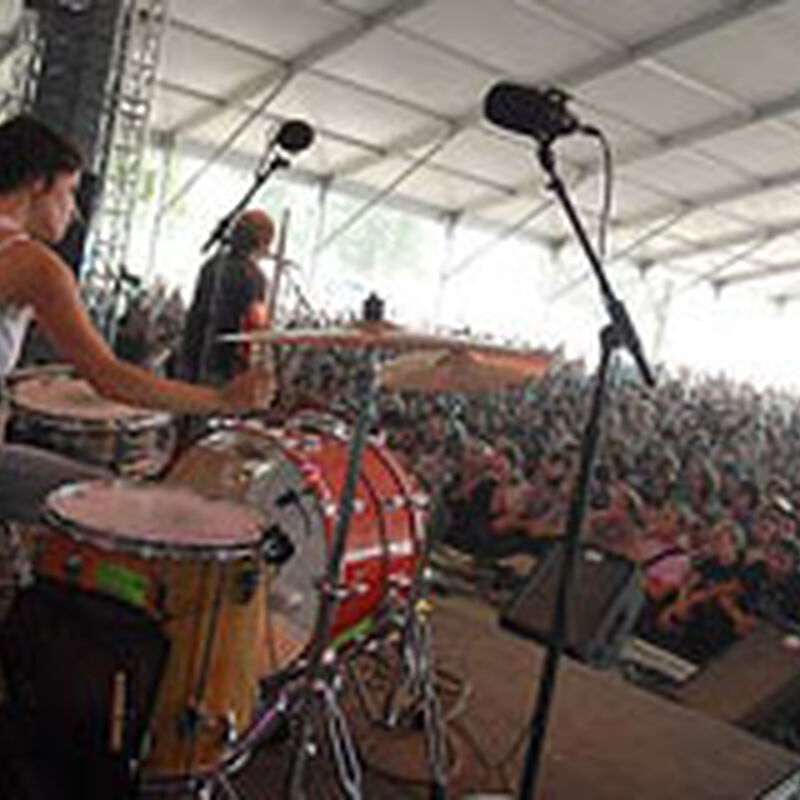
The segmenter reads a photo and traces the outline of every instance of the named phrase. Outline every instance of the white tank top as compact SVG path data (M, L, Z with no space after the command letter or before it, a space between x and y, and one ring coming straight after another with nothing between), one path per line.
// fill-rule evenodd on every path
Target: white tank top
M13 370L17 363L28 327L32 318L32 308L0 303L0 377L6 376ZM28 234L21 232L7 238L0 243L0 255L9 248L19 242L28 240Z

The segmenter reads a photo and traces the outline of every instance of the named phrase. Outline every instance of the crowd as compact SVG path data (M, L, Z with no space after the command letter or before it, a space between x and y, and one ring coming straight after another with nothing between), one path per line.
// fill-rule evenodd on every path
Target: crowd
M800 625L800 473L800 401L790 393L756 389L721 377L662 373L656 390L646 390L622 360L612 372L583 539L634 560L641 566L647 602L639 633L699 663L767 617L788 626ZM566 512L580 456L580 439L594 383L583 364L556 358L547 375L522 387L468 395L379 391L376 430L433 497L443 521L435 537L488 563L519 552L541 555L564 530ZM284 413L311 406L352 420L359 406L355 383L360 357L357 348L280 347L278 404ZM337 323L298 317L293 324L300 327Z
M633 371L620 362L612 376L583 539L631 559L640 564L647 598L639 633L700 664L766 617L789 628L800 623L800 541L797 511L800 507L800 402L789 393L755 389L723 378L662 374L654 391L644 389ZM522 552L540 555L562 531L580 454L580 440L594 381L580 362L556 362L545 377L523 387L469 395L380 392L377 428L445 511L443 529L435 532L436 537L487 562ZM358 408L352 381L358 356L355 351L311 348L290 358L282 384L298 405L315 401L346 417Z

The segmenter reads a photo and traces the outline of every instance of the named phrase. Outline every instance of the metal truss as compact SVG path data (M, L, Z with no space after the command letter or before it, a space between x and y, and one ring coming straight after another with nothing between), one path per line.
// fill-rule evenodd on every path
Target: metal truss
M158 65L167 16L168 0L129 0L122 16L115 67L110 80L106 105L109 143L97 167L102 187L100 203L94 219L91 237L87 251L83 282L84 293L97 321L109 339L113 342L124 278L126 273L125 265L145 154L147 147Z
M37 13L30 11L24 11L14 29L0 39L0 119L6 119L22 111L29 109L32 104L42 59L42 41L39 30Z

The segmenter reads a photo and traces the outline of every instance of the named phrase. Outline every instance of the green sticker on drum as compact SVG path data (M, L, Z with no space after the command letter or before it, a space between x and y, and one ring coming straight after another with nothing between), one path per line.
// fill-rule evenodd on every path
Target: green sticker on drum
M145 606L149 587L149 582L146 576L125 567L111 563L100 562L96 568L96 588L114 596L123 601L136 606Z

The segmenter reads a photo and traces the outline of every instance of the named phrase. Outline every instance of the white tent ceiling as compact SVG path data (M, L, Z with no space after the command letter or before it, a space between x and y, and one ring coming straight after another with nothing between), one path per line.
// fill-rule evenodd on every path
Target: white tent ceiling
M317 129L316 145L296 163L307 176L379 192L393 185L393 194L422 210L511 229L530 216L525 232L557 247L569 234L557 209L531 214L548 199L530 140L500 131L482 119L482 102L488 88L499 79L560 86L573 94L575 113L607 134L616 155L611 244L641 264L671 270L686 280L724 285L753 280L772 296L792 297L800 277L800 0L172 0L169 26L164 40L153 129L160 138L214 153L247 118L254 117L229 149L255 161L263 152L267 123L290 117L303 117ZM586 142L566 138L558 147L559 163L586 213L597 212L599 158Z

